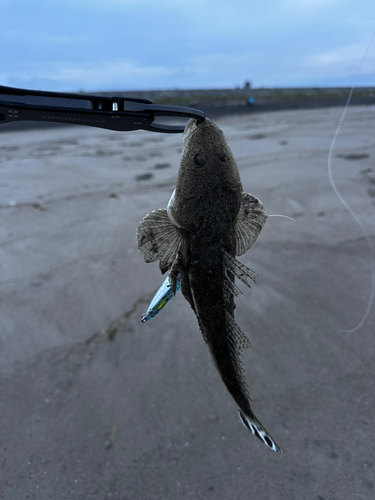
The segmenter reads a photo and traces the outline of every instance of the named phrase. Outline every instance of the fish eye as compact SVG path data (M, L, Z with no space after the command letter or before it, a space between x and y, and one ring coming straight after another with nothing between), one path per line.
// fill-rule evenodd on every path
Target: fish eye
M224 150L220 149L219 154L219 158L222 163L225 163L227 159L227 156Z
M195 155L194 159L195 163L198 167L203 167L206 162L205 156L200 153L199 153Z

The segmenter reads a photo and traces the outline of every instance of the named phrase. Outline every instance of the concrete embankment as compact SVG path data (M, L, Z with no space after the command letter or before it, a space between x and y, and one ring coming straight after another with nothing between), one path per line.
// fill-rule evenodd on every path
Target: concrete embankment
M338 106L345 106L352 88L347 87L327 88L245 88L230 89L156 90L132 91L118 91L95 93L90 93L96 95L126 97L140 99L149 99L158 104L186 106L196 108L205 112L207 116L214 118L225 115L236 114L242 114L292 109L309 109ZM362 105L375 104L375 87L359 87L352 90L351 105ZM4 124L0 127L0 133L12 130L24 130L32 128L60 127L65 125L46 122L35 122L29 121L16 123ZM253 104L249 104L249 99L253 100Z

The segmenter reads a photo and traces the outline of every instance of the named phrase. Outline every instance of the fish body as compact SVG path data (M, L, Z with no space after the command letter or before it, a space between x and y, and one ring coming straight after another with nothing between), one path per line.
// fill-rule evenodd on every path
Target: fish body
M188 122L184 134L184 147L176 186L167 208L153 211L142 220L137 231L138 247L146 262L158 261L162 274L170 269L169 277L173 293L177 287L177 277L180 276L182 292L196 314L201 331L216 367L229 392L239 407L241 421L255 435L274 451L281 451L270 435L255 416L250 406L250 398L242 362L242 353L251 344L234 320L235 298L240 292L235 283L235 276L249 286L248 278L255 280L256 274L238 261L234 256L244 254L256 240L267 218L262 204L257 198L243 191L237 165L223 133L214 123L207 119L200 125L193 119Z

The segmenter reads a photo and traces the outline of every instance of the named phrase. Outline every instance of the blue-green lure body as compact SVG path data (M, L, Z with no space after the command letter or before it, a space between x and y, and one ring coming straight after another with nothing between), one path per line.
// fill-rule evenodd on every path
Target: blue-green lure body
M142 323L146 322L156 316L163 307L173 298L173 294L170 280L168 276L163 282L157 291L150 304L146 312L142 314L141 319ZM180 289L181 285L180 275L178 275L177 280L176 292Z

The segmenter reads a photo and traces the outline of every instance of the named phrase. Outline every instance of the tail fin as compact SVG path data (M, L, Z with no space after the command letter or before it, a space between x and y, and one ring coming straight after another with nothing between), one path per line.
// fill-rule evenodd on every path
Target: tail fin
M276 452L282 452L282 451L260 422L257 420L255 416L249 417L239 410L239 415L240 419L244 426L248 429L257 437L268 447Z

